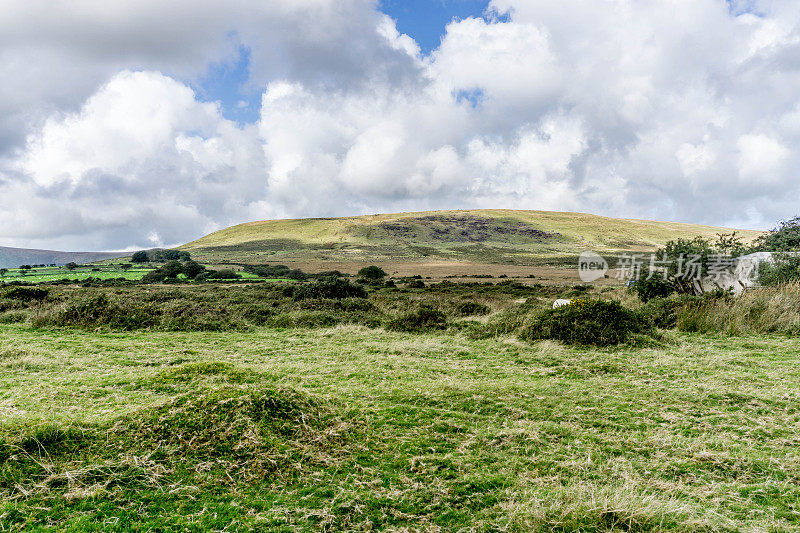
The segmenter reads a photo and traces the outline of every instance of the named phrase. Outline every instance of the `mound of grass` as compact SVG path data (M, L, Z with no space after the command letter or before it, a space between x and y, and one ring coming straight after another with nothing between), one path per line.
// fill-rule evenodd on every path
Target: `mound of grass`
M108 427L76 428L47 423L5 431L0 437L0 495L4 498L63 498L67 500L89 496L117 497L110 489L160 490L164 486L210 486L259 481L284 472L289 476L302 463L313 461L315 446L331 444L324 434L332 415L310 396L292 390L258 385L226 385L201 388L154 407L143 409L113 422ZM166 380L177 379L198 385L203 377L241 372L226 365L212 364L187 365L160 377Z
M594 299L574 299L570 304L554 309L548 309L535 314L527 323L520 337L526 340L558 340L569 344L603 346L617 345L626 342L631 335L649 333L650 325L646 318L634 311L624 307L617 301Z
M311 398L292 390L260 386L246 387L224 386L219 388L184 394L162 405L119 420L108 432L107 440L109 448L125 453L134 450L158 458L170 469L180 468L181 463L202 461L213 478L243 480L262 479L279 469L288 465L292 455L292 441L311 437L324 426L324 413L319 404ZM198 369L183 369L192 373Z

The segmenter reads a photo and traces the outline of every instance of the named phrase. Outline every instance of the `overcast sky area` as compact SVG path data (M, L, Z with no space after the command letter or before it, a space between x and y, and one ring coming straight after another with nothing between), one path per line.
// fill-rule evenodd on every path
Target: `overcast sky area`
M235 223L275 218L333 216L436 209L500 208L578 211L613 216L763 228L800 213L800 8L798 0L491 0L225 0L0 0L0 245L71 250L116 250L180 244Z

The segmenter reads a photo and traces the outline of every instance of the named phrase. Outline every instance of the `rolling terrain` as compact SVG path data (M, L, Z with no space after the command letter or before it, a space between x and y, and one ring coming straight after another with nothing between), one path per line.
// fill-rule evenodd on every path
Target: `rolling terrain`
M681 223L609 218L590 214L536 211L492 210L459 210L359 216L355 217L275 220L245 223L218 231L180 247L198 260L210 263L253 263L274 261L304 263L397 262L462 264L467 263L529 266L570 262L584 250L612 253L618 251L651 251L672 239L700 237L713 238L719 233L731 233L733 229ZM759 231L739 230L738 234L748 241L759 235Z
M51 264L62 265L71 262L82 264L112 258L118 257L125 254L117 252L68 252L48 250L30 249L7 247L0 247L0 268L11 268L26 264L43 264L47 265Z

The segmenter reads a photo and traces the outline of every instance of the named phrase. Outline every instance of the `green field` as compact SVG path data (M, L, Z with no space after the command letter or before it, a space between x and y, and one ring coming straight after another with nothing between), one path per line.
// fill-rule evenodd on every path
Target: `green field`
M800 529L800 361L800 340L794 336L697 334L674 330L613 348L573 347L556 341L525 342L507 324L548 307L554 298L590 294L637 304L619 289L491 284L445 284L418 289L371 289L367 298L300 300L291 296L291 283L266 284L52 288L46 300L15 303L10 292L0 302L0 530L123 531L669 531L788 531ZM391 330L393 318L421 306L435 306L446 318L445 327L414 333ZM797 291L785 293L793 318L788 331L797 331ZM485 311L461 312L469 302L483 304ZM779 292L762 295L774 301Z
M713 239L719 233L731 233L731 229L691 224L610 218L587 214L538 211L490 210L438 211L336 218L279 220L246 223L221 230L184 245L180 249L190 251L194 257L203 262L222 263L278 261L418 261L445 260L509 264L534 264L566 257L573 258L585 250L612 252L623 250L655 250L669 240L700 236ZM737 233L747 241L754 239L762 232L745 230Z
M169 460L185 443L163 453L131 442L130 449L71 452L68 445L32 454L42 466L12 489L7 471L0 521L4 529L130 530L371 529L655 531L668 530L787 530L797 528L800 468L797 459L800 387L799 342L780 338L722 338L681 335L665 348L640 350L577 350L546 342L527 346L500 340L472 341L457 335L390 334L357 327L294 331L260 330L248 333L93 333L33 330L23 326L3 326L1 411L7 434L47 424L101 440L127 413L138 419L186 394L192 399L228 387L241 395L276 386L311 396L325 414L308 413L311 434L294 433L267 447L275 471L254 472L255 481L231 470L230 458L188 458L185 471Z
M119 264L106 262L89 265L83 265L71 270L64 267L38 267L27 270L16 268L11 268L0 278L0 282L14 282L37 283L65 280L81 281L91 277L95 279L110 279L123 278L129 280L139 280L147 273L151 271L153 267L135 267L128 269L121 268Z

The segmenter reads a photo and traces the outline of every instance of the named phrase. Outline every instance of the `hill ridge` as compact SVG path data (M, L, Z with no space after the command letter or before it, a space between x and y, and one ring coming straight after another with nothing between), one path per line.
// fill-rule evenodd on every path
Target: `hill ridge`
M573 257L586 249L602 252L654 250L670 239L699 237L714 238L717 233L737 231L748 242L763 232L680 222L669 222L630 218L618 218L575 212L499 209L419 211L339 217L322 217L250 221L216 231L179 247L209 262L327 261L413 260L424 261L436 259L489 263L524 264L556 257Z

